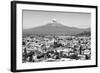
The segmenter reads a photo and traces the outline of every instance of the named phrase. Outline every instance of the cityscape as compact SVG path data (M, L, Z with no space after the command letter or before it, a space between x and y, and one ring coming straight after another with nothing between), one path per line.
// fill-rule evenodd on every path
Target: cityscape
M46 24L46 25L31 29L23 30L22 41L22 63L27 63L27 62L31 63L38 62L54 62L65 61L82 60L91 60L91 32L90 28L84 29L80 29L72 27L68 27L61 24L63 23L58 22L56 19L52 19L52 21L51 22Z

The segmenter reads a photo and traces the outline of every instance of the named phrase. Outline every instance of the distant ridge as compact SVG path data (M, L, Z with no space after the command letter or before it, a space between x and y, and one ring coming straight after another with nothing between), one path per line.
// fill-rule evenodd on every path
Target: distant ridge
M84 29L82 29L74 27L70 27L63 25L55 20L51 20L53 21L42 26L37 27L29 29L25 29L23 30L23 34L61 34L72 35L76 35L77 34L85 31L89 32L92 30L90 28Z

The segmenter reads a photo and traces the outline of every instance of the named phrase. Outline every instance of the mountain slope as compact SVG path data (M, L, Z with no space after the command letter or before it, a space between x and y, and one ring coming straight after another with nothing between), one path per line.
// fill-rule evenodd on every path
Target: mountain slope
M78 28L65 26L60 23L59 23L55 21L51 23L48 23L45 25L34 28L23 30L23 33L26 34L35 34L33 33L38 34L63 34L74 35L80 33L84 31L90 31L90 28L84 29L80 29Z

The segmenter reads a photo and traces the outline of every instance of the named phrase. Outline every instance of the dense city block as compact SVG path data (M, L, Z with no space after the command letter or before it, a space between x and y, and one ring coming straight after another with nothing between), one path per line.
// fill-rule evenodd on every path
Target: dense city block
M81 60L90 60L91 58L91 37L89 36L79 36L69 35L71 36L65 35L53 35L47 34L49 35L45 35L31 34L33 35L28 35L23 37L22 42L22 61L23 63L30 62L52 62L53 60L53 62L57 61L55 62L60 61L66 61Z

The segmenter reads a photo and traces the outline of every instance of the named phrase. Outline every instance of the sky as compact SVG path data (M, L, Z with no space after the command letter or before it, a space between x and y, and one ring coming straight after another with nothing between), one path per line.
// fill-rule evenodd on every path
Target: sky
M90 28L91 24L91 14L89 13L83 13L69 12L62 12L48 11L40 11L36 10L38 11L34 10L23 10L23 15L22 19L23 23L23 29L28 29L40 26L45 25L48 23L52 22L52 19L56 19L56 21L66 26L72 27L83 28Z

